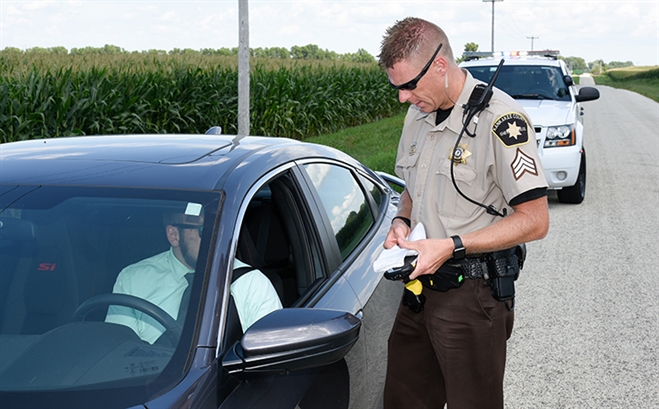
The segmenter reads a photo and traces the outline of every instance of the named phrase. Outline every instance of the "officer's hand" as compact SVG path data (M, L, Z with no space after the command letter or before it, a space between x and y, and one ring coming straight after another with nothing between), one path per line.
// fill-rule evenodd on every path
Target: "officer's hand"
M402 240L406 241L406 237L408 237L411 232L410 226L409 228L406 223L399 219L394 219L391 226L384 243L384 248L389 249L396 245L399 245L399 241Z
M412 280L421 275L426 275L435 273L439 268L444 263L453 256L454 245L452 239L426 239L414 241L408 241L404 239L398 241L398 245L403 248L418 251L418 257L417 266L408 279Z

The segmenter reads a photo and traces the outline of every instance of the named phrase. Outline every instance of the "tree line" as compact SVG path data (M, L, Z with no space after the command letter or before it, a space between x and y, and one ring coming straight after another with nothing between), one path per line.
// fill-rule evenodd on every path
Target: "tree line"
M601 59L588 63L583 58L577 57L566 57L558 55L560 56L557 58L564 60L569 69L573 72L593 72L599 74L609 69L629 67L634 65L632 61L621 62L619 61L613 61L606 63ZM465 43L464 52L471 52L478 51L479 46L475 42Z
M50 47L34 47L23 50L13 47L6 47L3 51L9 53L25 53L67 55L86 55L103 54L107 55L126 54L171 55L202 55L231 56L238 55L238 47L213 49L207 48L196 50L189 48L175 48L171 50L152 49L144 51L129 51L117 46L107 44L103 47L85 47L68 49L62 46ZM284 47L250 48L252 57L259 57L279 59L293 59L342 61L362 63L375 63L375 58L364 49L359 49L354 53L339 53L325 49L321 49L318 45L310 44L302 46L292 46L290 50Z

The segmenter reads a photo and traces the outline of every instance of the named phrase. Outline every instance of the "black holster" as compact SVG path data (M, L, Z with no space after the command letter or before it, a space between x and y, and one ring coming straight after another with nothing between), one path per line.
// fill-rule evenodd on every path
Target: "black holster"
M515 289L514 282L519 276L520 270L522 269L526 255L526 244L522 244L506 250L490 253L484 256L487 268L483 278L486 284L490 285L492 295L496 300L504 302L511 301L505 305L511 310L514 306Z

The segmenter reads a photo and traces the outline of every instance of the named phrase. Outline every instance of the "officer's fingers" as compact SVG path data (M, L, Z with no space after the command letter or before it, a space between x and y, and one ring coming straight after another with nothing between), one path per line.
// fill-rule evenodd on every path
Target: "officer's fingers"
M397 245L402 233L401 233L400 229L394 226L392 226L389 231L385 239L384 246L385 250L391 248L395 245Z
M388 233L384 242L383 246L385 249L389 249L393 247L398 244L398 240L394 231L394 229L390 229L389 233Z
M408 242L406 248L417 251L419 255L416 268L409 278L412 279L422 275L433 274L443 262L440 255L437 252L437 245L436 240L428 239L412 242Z
M437 270L431 265L426 264L422 258L417 259L417 265L416 267L410 275L409 279L412 280L419 277L420 276L425 275L432 274Z
M398 245L402 248L404 248L410 250L416 250L417 252L421 249L420 248L419 242L412 241L408 241L405 237L401 237L399 238L398 239Z
M419 269L415 268L411 274L410 273L409 280L411 281L417 278L422 275Z

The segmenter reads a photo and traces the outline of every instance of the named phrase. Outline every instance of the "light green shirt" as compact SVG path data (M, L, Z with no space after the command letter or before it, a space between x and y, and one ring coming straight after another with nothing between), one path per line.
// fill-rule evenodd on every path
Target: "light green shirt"
M244 274L231 284L230 290L233 297L240 320L243 332L262 317L275 310L283 308L276 291L268 278L258 270L255 269ZM234 269L249 266L236 259L234 261Z
M158 306L175 319L178 315L181 299L188 283L184 276L191 271L175 257L171 249L170 250L128 266L121 271L114 285L113 292L133 295L146 300ZM275 290L270 281L259 270L251 270L230 286L240 319L243 332L256 321L273 310L283 308ZM141 339L153 344L165 331L164 327L149 315L128 307L118 306L110 306L105 321L127 326L134 330ZM243 262L235 260L234 268L246 266Z

